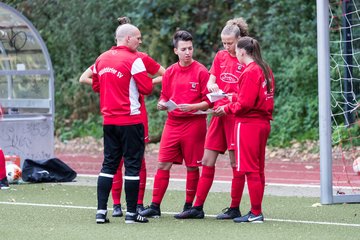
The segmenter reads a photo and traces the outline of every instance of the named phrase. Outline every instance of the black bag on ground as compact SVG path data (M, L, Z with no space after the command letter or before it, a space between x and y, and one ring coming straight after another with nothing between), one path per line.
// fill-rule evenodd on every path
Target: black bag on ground
M77 174L76 172L63 162L57 158L51 158L53 159L41 160L37 160L25 159L22 169L22 177L23 181L28 182L33 182L37 183L42 182L70 182L76 178Z

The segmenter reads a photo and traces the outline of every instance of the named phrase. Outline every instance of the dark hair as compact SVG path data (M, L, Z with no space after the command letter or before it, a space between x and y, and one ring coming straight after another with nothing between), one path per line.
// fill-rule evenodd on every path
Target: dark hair
M173 37L173 44L174 48L177 48L179 40L180 41L192 41L193 39L192 35L188 32L184 30L180 30L176 32Z
M237 48L240 49L244 49L248 55L252 57L255 62L260 66L263 72L266 82L268 92L271 92L272 88L272 80L270 74L270 69L267 63L262 59L260 46L257 40L253 38L246 36L241 38L240 39L237 43Z
M128 17L124 16L122 17L117 18L118 24L121 25L129 23L130 25L131 21Z

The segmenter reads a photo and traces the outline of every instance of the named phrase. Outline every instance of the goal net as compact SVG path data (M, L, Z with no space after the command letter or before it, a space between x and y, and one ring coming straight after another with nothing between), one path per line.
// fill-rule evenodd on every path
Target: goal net
M327 203L354 202L360 202L360 174L357 170L357 158L360 172L360 117L359 119L360 108L360 1L356 0L330 0L328 4L329 68L329 75L330 83L329 87L330 95L330 123L331 137L330 141L331 155L331 176L326 177L326 179L331 179L331 186L332 190L329 194ZM319 88L322 87L319 80Z

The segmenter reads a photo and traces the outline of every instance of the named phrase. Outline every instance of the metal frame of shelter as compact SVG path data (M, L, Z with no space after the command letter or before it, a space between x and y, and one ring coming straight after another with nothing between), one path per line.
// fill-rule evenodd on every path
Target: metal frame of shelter
M0 2L0 104L2 115L0 119L0 146L7 155L19 155L23 161L25 158L38 159L44 159L53 157L54 153L54 118L55 110L54 99L55 95L54 86L54 73L49 53L46 46L39 33L29 20L12 7Z

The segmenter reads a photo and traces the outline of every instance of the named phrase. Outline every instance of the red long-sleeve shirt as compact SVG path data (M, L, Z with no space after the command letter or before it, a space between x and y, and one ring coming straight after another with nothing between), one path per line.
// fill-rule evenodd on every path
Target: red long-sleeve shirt
M233 102L225 106L224 111L229 114L235 114L236 118L241 121L251 122L260 121L268 121L272 120L272 114L274 106L274 92L275 88L274 79L272 72L270 70L270 75L272 84L272 88L271 93L267 91L266 81L261 67L254 62L252 62L246 66L243 73L240 78L239 83L239 89L237 95L233 96L232 100Z
M93 90L96 92L100 92L100 109L104 119L103 124L106 125L128 125L141 123L140 110L139 94L149 95L152 90L152 79L148 77L144 64L140 57L135 53L130 51L129 47L121 46L113 47L108 51L99 56L95 63L93 74Z

